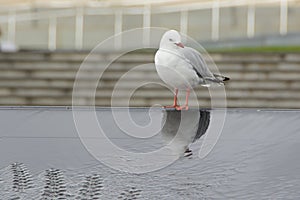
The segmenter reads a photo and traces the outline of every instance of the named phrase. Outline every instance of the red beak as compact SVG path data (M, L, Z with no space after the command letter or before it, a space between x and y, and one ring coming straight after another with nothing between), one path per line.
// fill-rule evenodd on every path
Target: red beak
M184 48L184 46L180 41L179 43L175 43L176 45L182 48Z

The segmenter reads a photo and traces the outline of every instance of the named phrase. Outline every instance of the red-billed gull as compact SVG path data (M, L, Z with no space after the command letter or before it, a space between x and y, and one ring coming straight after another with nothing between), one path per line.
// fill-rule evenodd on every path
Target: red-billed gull
M214 74L210 71L200 53L196 50L190 47L186 47L182 44L180 35L177 31L173 30L168 30L162 37L160 43L159 49L155 55L155 63L157 72L160 78L168 85L175 88L174 103L170 106L164 106L174 108L178 110L188 109L188 101L191 88L193 88L198 85L208 87L212 85L223 85L225 80L226 82L230 78L220 75ZM177 103L178 90L186 90L186 100L184 105L180 107Z

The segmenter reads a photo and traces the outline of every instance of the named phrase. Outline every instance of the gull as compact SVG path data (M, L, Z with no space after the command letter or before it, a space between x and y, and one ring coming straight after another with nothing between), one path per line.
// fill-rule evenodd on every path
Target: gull
M190 47L187 47L182 44L180 34L175 30L170 30L165 32L161 39L160 43L159 48L155 55L155 62L156 70L159 76L162 80L164 82L175 89L174 100L173 105L169 106L165 106L165 108L174 108L177 110L188 110L188 101L191 89L199 85L206 87L210 87L212 85L224 85L224 81L230 80L229 78L224 76L212 73L209 69L201 54L196 50ZM178 90L186 90L186 97L184 106L179 106L177 103Z

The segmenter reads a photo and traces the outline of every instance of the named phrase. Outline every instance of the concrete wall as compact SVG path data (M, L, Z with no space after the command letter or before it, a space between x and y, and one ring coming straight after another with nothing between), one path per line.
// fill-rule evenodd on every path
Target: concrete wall
M211 54L220 71L225 75L232 79L226 86L226 91L228 107L300 108L300 84L299 80L300 74L300 54L285 54L281 53L271 54L246 54L229 53L225 54ZM80 65L87 54L83 52L56 52L51 53L47 52L21 52L17 53L0 53L0 105L71 105L73 85L76 73ZM106 70L99 83L96 95L96 105L101 106L111 106L111 94L116 83L124 74L129 73L129 78L124 81L121 85L121 89L116 93L117 105L122 106L128 106L126 96L131 89L139 87L132 96L129 105L132 106L150 106L156 104L166 105L172 102L172 93L167 89L157 84L149 84L140 88L139 81L161 83L156 73L153 63L153 53L147 54L132 54L124 56L115 62ZM112 58L113 54L96 54L91 56L87 63L88 69L85 75L80 81L82 89L77 97L77 101L81 105L91 105L92 99L88 95L91 90L91 77L98 77L97 70L103 68L105 62L108 58ZM198 87L195 91L198 97L200 107L210 107L210 97L207 88ZM133 72L129 72L132 68L147 63L151 63L146 67L140 68ZM221 92L215 89L217 102L221 96ZM190 105L197 105L196 99L191 99Z

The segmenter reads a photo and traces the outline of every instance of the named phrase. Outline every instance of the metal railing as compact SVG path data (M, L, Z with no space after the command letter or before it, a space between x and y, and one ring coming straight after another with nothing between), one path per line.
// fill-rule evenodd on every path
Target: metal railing
M216 41L220 39L220 9L228 7L238 7L242 6L247 7L247 18L245 22L247 24L246 29L247 37L251 38L255 36L256 7L263 6L273 5L280 7L279 26L278 32L282 35L287 34L288 16L288 8L290 4L299 2L299 0L268 0L260 1L238 0L222 0L224 1L215 0L189 4L184 4L179 7L178 5L156 6L145 5L142 7L121 7L117 8L107 7L82 7L58 9L49 8L48 10L40 11L34 11L28 8L24 9L10 8L8 12L5 14L0 15L0 23L7 23L8 41L15 43L16 41L16 24L25 21L29 21L45 19L49 21L48 26L48 49L53 50L57 49L57 19L67 17L75 17L75 39L74 43L75 49L80 50L83 48L84 18L85 16L106 15L114 15L114 35L123 31L123 16L128 15L141 15L142 19L142 27L151 27L151 15L163 13L180 13L180 32L186 35L189 31L188 20L189 22L189 11L202 10L211 10L211 40ZM122 48L122 40L120 37L116 37L114 48L118 49ZM146 28L143 34L143 38L147 41L151 35Z

